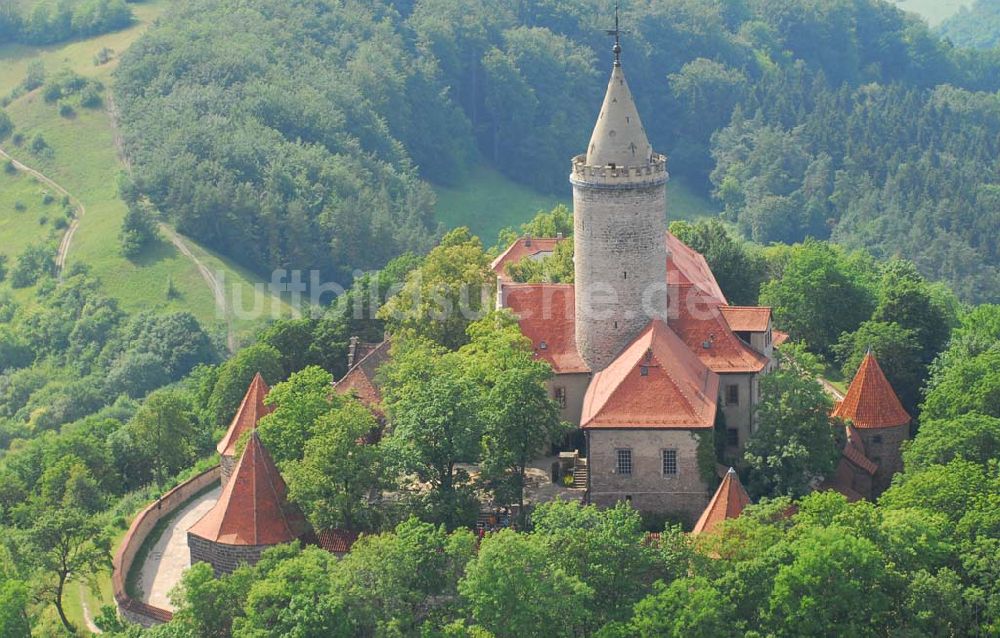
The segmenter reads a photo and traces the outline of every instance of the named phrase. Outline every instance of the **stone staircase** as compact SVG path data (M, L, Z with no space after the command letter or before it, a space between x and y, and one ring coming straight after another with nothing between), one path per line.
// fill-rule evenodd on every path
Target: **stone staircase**
M586 458L577 458L574 465L573 474L573 488L586 489L588 485L589 466Z

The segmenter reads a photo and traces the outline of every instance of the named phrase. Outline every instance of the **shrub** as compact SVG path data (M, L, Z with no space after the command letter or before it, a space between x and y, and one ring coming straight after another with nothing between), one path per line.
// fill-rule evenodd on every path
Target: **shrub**
M48 148L48 144L41 133L36 133L32 138L30 145L31 151L35 153L40 153L44 151Z
M53 223L53 227L58 230L63 230L69 226L69 221L64 217L57 217Z
M43 85L45 80L45 75L44 64L39 60L35 60L28 64L26 75L21 85L25 91L31 91Z
M85 108L99 108L103 103L103 99L99 88L93 85L89 85L81 92L80 105Z
M4 254L0 254L0 282L2 282L6 279L7 271L7 267L8 257Z
M26 205L23 202L19 201L15 201L14 205L14 209L18 212L23 212L27 209Z
M61 85L55 82L52 82L45 85L42 95L45 102L48 103L53 103L60 99L63 95Z
M24 135L18 132L15 132L11 139L12 143L16 146L20 147L24 141Z
M42 244L33 244L28 246L18 258L17 262L11 271L11 285L15 288L25 288L33 285L46 275L51 275L55 270L54 249Z
M0 109L0 140L4 140L12 133L14 126L8 114L4 111Z
M4 164L4 172L9 175L15 175L17 172L17 168L13 161L14 160L7 160Z
M40 226L45 226L48 222L48 217L47 215L43 215L39 217L38 221Z
M61 117L67 118L71 118L75 115L75 111L71 105L67 103L62 103L59 108L59 113Z
M158 240L159 234L152 212L148 207L141 204L138 204L130 207L123 221L119 237L122 255L129 259L137 257L144 247Z
M49 191L44 191L42 195L42 203L47 206L53 203L55 199L53 195Z

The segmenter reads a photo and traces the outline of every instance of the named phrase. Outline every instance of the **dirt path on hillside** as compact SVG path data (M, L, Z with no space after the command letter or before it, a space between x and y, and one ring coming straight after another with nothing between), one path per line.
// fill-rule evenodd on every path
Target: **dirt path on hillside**
M227 347L231 354L236 351L236 344L231 315L228 310L224 287L216 275L191 251L189 246L185 243L181 235L169 226L161 222L159 226L160 230L177 249L183 255L194 263L203 279L212 291L218 316L224 317L227 325Z
M843 401L845 395L841 392L831 383L827 380L821 377L818 378L818 379L824 390L830 395L837 401Z
M67 197L76 210L76 214L65 231L59 245L55 260L58 273L61 277L72 240L79 226L80 220L86 212L85 207L81 201L72 195L62 186L39 171L19 162L0 147L0 158L6 159L12 162L17 169L31 175L63 196Z
M104 632L95 624L88 605L85 598L84 586L82 583L78 583L80 599L85 624L88 630L93 634L100 634Z

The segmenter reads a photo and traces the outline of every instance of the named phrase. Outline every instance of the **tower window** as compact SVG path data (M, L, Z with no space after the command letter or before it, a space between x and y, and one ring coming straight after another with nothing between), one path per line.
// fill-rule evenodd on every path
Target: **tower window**
M616 321L614 321L613 324L614 329L617 329L618 327L618 322Z
M726 435L726 445L730 447L739 447L739 430L736 428L727 428Z
M627 476L632 476L632 449L616 449L616 474Z
M554 391L554 399L561 409L565 409L567 405L566 391L565 387L556 387Z
M739 386L735 384L731 384L726 386L726 405L737 406L739 405Z
M882 443L883 439L882 435L876 435L872 437L872 443L877 445Z
M640 367L640 372L641 376L648 376L649 370L648 366L644 365Z
M623 279L627 279L627 271L623 271Z
M677 454L677 450L673 449L662 450L662 472L664 476L676 476L678 473Z

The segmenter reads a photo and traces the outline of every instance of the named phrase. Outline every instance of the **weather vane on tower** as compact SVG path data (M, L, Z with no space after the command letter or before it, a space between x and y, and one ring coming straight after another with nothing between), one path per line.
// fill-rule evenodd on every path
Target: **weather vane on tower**
M620 0L616 0L615 11L615 28L612 30L606 30L607 35L615 36L615 43L613 48L613 52L615 56L614 65L616 66L620 66L620 56L621 52L620 37L622 30L620 29L619 20Z

